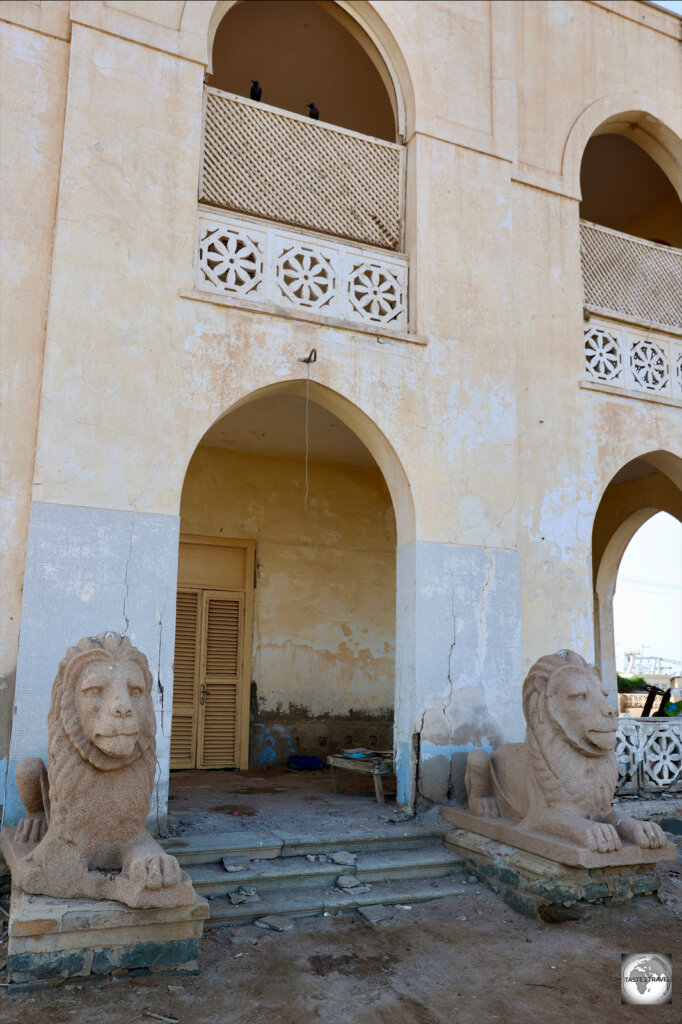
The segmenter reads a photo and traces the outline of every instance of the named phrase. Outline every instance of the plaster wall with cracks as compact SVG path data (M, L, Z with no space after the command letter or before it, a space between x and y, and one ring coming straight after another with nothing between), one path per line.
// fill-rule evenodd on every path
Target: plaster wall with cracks
M126 611L129 594L129 568L132 555L134 522L132 514L130 517L130 527L127 556L126 558L124 580L124 593L122 615L125 626L123 633L127 634L130 625L130 621Z

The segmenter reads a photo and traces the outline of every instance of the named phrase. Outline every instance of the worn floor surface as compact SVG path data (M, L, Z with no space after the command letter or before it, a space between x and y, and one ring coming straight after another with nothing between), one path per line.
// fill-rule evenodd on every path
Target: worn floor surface
M169 834L180 836L232 831L247 835L281 831L292 833L324 835L337 832L350 822L357 831L369 831L397 815L394 776L386 776L386 804L376 802L372 778L349 772L341 772L340 794L332 794L330 771L298 772L286 769L266 771L179 771L171 773L169 800Z
M118 979L20 996L0 996L0 1022L13 1024L158 1024L158 1018L147 1016L144 1009L182 1024L484 1024L488 1022L565 1022L569 1024L650 1021L679 1024L682 1014L682 921L654 898L641 898L628 905L595 908L589 920L550 926L520 917L476 884L464 895L409 909L395 909L390 920L371 926L357 914L296 920L292 930L281 934L254 928L226 929L204 935L201 945L201 976L182 979L164 976ZM620 953L646 951L673 953L674 1003L666 1007L620 1006ZM258 938L257 946L234 945L234 935Z

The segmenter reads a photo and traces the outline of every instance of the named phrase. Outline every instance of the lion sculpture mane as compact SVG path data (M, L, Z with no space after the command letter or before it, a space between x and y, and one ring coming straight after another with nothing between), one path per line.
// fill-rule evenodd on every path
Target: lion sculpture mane
M666 836L656 823L634 819L610 809L618 776L615 753L617 714L597 668L572 651L561 651L538 660L531 668L523 685L523 708L527 728L526 741L497 747L490 755L481 750L472 751L467 758L466 783L470 811L478 816L512 818L520 828L562 837L594 851L605 852L620 850L623 839L645 849L666 846Z
M53 687L48 720L48 772L40 758L25 758L16 767L16 783L27 813L15 830L4 830L3 845L17 886L29 893L60 897L114 899L136 908L188 906L196 899L189 878L146 830L156 769L155 716L151 697L152 679L146 657L123 636L112 632L80 640L61 661Z

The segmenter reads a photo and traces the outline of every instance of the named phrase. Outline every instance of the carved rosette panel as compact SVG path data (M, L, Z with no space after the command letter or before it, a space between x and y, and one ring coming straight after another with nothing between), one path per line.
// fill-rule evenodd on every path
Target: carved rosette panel
M682 397L682 348L676 353L674 365L674 391L678 397Z
M682 792L682 723L666 719L640 719L621 719L618 729L615 753L619 771L619 779L616 789L616 795Z
M348 273L346 297L350 308L351 315L359 319L378 324L389 324L402 319L405 311L405 302L403 286L398 276L382 261L357 260L352 262Z
M632 346L630 353L630 367L634 381L643 389L654 391L661 391L665 389L670 377L668 359L664 349L654 342L644 339L638 339Z
M240 228L231 227L221 224L202 225L198 245L198 259L199 285L208 283L216 290L250 299L262 297L264 280L264 247L257 235Z
M588 378L594 380L605 383L622 383L623 375L623 360L620 339L616 334L601 327L587 326L585 330L585 367Z
M407 309L408 263L406 257L394 254L383 256L378 252L334 239L323 239L263 222L201 208L198 213L195 264L195 287L199 290L222 293L226 296L262 303L266 308L278 307L366 325L376 333L381 326L405 333L408 329Z
M637 724L627 722L620 725L617 732L617 741L615 751L619 774L618 782L616 788L616 794L635 794L638 790L639 735L639 730Z
M332 263L333 255L311 245L290 243L284 245L277 257L275 274L281 301L301 308L313 310L322 310L331 305L336 296L336 285L337 275Z
M647 725L643 726L641 759L642 771L642 789L646 792L673 792L682 790L682 727L674 721L661 723L661 728L657 724L649 729Z
M585 381L623 389L633 396L638 392L645 392L650 399L659 396L679 401L682 397L682 343L674 339L661 334L643 338L636 328L630 328L609 322L601 323L592 318L584 325L584 337Z

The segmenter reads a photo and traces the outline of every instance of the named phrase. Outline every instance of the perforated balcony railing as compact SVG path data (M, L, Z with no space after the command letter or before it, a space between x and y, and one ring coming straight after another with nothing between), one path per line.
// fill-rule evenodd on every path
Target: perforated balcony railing
M389 332L403 334L408 330L408 261L406 256L289 228L260 219L248 218L202 206L198 210L195 258L195 288L253 308L274 309L293 315L345 322L375 333Z
M356 133L208 87L205 91L203 153L200 186L200 201L215 207L394 251L400 248L401 237L404 149L399 145Z
M581 225L581 255L585 306L592 312L618 316L660 329L682 330L682 250L664 245L654 243L582 220Z
M585 381L599 387L616 388L653 399L671 399L677 403L682 401L682 287L682 250L650 242L584 221L581 225L581 251L585 308L588 315L584 329Z
M617 733L616 758L619 770L619 780L616 791L617 795L636 795L649 796L662 793L682 793L682 725L674 719L639 718L633 719L621 719Z

